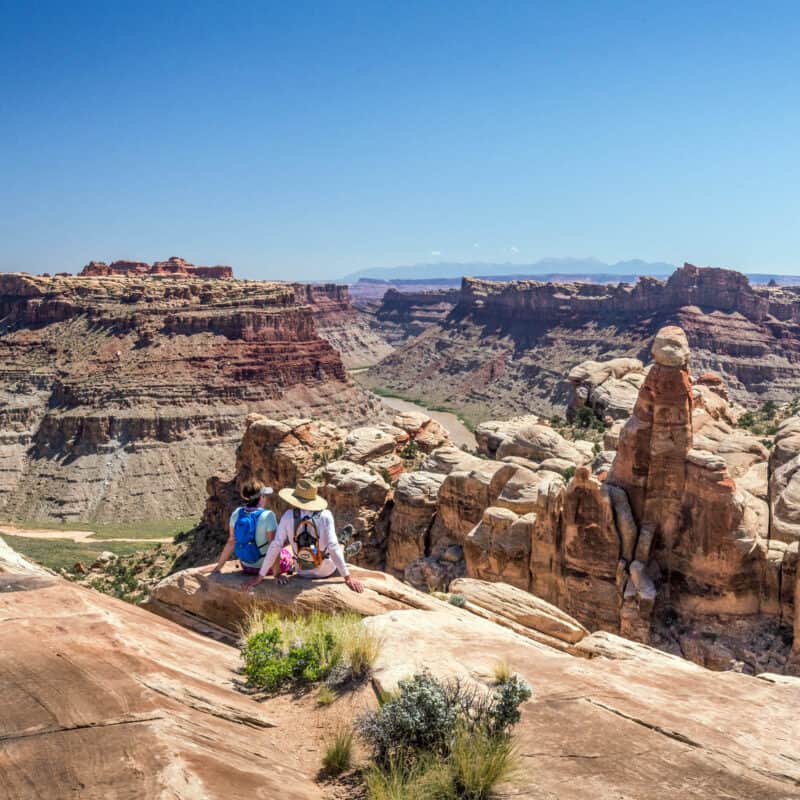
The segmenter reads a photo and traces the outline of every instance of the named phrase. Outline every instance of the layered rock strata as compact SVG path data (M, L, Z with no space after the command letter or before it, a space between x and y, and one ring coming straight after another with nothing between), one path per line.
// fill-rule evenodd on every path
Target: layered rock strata
M634 369L597 382L596 376L574 374L572 382L564 380L564 372L587 360L607 362L614 357L647 361L649 344L658 329L672 323L685 329L693 355L693 368L697 375L710 371L724 378L733 399L743 403L791 400L800 385L800 291L795 287L751 286L745 276L727 269L697 268L687 263L666 281L643 277L635 284L542 283L534 281L495 282L464 277L458 303L445 318L430 325L370 371L369 379L376 384L458 409L476 423L488 418L535 412L548 417L562 411L570 400L579 405L585 401L603 416L626 418L635 399L639 372ZM387 316L396 298L385 300Z
M0 276L0 397L6 401L0 408L0 515L29 519L98 520L177 518L200 512L207 476L231 468L233 451L249 412L311 413L348 423L382 416L377 402L350 382L339 354L317 331L315 320L328 314L313 303L329 294L277 283L200 279L191 275L75 277L50 278L5 273Z
M233 268L229 266L196 266L181 258L173 256L162 262L149 263L119 260L108 264L104 262L92 261L83 268L80 275L86 277L129 276L133 277L150 276L158 276L212 278L233 278Z

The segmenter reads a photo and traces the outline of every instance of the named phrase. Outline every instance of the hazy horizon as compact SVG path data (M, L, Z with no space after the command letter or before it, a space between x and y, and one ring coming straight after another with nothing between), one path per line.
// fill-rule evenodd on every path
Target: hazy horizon
M634 2L606 3L403 4L156 3L146 1L133 6L100 2L3 4L0 63L8 79L0 91L4 120L0 133L4 186L0 201L0 270L77 271L90 260L161 260L176 254L198 264L231 264L242 278L330 280L361 270L434 261L525 264L582 252L609 264L627 260L720 266L750 273L800 274L799 138L800 7L780 1L744 8L716 2L644 7Z

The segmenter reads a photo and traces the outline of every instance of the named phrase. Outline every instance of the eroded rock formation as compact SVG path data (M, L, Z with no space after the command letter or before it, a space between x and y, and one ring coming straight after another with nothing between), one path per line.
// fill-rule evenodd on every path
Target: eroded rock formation
M42 277L14 274L0 274L0 488L0 513L31 519L93 519L97 521L177 518L200 512L207 475L229 470L248 413L255 411L272 414L314 414L349 424L382 417L380 404L349 381L339 353L317 332L316 321L328 319L329 292L278 283L205 279L169 274L165 276Z
M744 275L725 269L700 268L687 264L665 281L643 277L635 284L542 283L535 281L496 282L465 277L458 303L444 319L432 323L369 372L371 382L455 408L479 424L483 419L533 413L548 417L562 411L571 399L576 407L586 402L603 416L627 419L641 378L634 361L648 362L650 342L658 329L672 323L685 329L692 350L695 375L711 372L723 377L733 399L742 403L791 400L800 381L800 288L751 286ZM564 381L564 374L576 365L608 361L616 356L635 368L599 380L588 368L572 374L572 381ZM396 297L386 299L388 316Z
M393 494L388 481L402 475L405 467L401 456L410 442L427 442L435 430L437 442L447 443L447 435L426 415L398 414L391 423L348 430L327 422L303 418L272 419L253 413L247 418L245 431L237 453L234 477L230 479L214 478L208 481L208 495L203 519L191 538L190 547L180 560L179 567L203 563L216 557L228 536L228 520L233 509L240 504L240 488L249 480L258 480L277 489L294 485L300 477L311 478L321 485L320 493L327 499L340 528L350 523L363 547L357 562L372 567L383 567L386 561L387 541ZM424 505L425 500L414 498L410 485L406 496L406 512L416 525L424 520L424 511L418 514L414 504ZM403 502L397 510L398 531L402 530ZM274 497L274 507L279 514L286 510L279 498ZM400 536L393 552L406 551L407 543L400 544ZM416 529L408 533L410 539L417 536ZM435 486L440 476L433 476Z
M80 275L86 277L129 276L133 277L148 276L158 276L212 278L233 278L233 268L229 266L196 266L179 257L173 256L165 261L149 264L145 262L117 261L108 264L104 262L92 261L83 268Z
M791 654L798 553L793 482L800 445L794 418L779 428L771 458L762 440L734 423L739 412L728 403L723 383L707 373L693 383L689 375L690 351L684 330L668 325L653 338L651 365L592 365L599 386L619 368L642 377L631 417L606 431L604 452L586 441L570 441L533 415L481 424L475 433L480 456L435 443L421 462L405 463L398 454L413 438L422 450L431 426L414 415L398 415L392 424L345 431L309 421L254 421L239 451L238 482L252 475L281 486L314 469L342 522L351 522L365 538L365 561L425 590L445 590L463 576L513 585L559 607L593 631L599 629L657 645L714 668L752 671L800 671L800 655ZM213 484L205 521L221 546L227 514L236 501L235 482L224 493Z

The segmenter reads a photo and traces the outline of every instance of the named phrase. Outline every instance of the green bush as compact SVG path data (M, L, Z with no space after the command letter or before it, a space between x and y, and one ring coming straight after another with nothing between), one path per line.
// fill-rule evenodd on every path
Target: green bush
M426 671L399 682L397 695L382 704L376 711L368 712L358 721L362 736L372 749L376 762L383 765L395 762L413 761L417 751L437 755L446 755L457 721L457 708L448 698L446 687Z
M747 429L753 427L756 422L755 418L752 412L748 411L740 415L738 422L739 427Z
M457 680L442 682L425 671L399 682L397 693L383 702L377 710L368 712L359 720L360 733L371 748L375 761L383 767L392 763L412 763L418 759L420 753L445 758L450 754L457 732L478 733L491 737L505 737L520 717L519 706L532 696L531 688L516 675L511 675L489 695L480 687Z
M400 457L407 461L414 461L419 454L419 446L416 440L410 439L400 452Z
M466 604L466 598L461 594L450 594L448 600L450 604L459 608L463 608Z
M362 619L354 614L329 615L316 612L302 617L281 617L276 614L265 614L254 609L242 628L244 669L251 686L273 693L288 683L309 684L327 680L334 685L362 679L368 675L380 650L380 641L363 623Z

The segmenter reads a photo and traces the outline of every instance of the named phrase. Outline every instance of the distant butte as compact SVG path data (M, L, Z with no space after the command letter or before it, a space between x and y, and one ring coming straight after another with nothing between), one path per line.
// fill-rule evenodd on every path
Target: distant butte
M118 260L109 264L99 261L90 261L79 274L86 277L127 276L161 276L229 279L234 277L232 267L223 265L211 266L196 266L179 257L173 256L166 260L150 264L142 262Z

